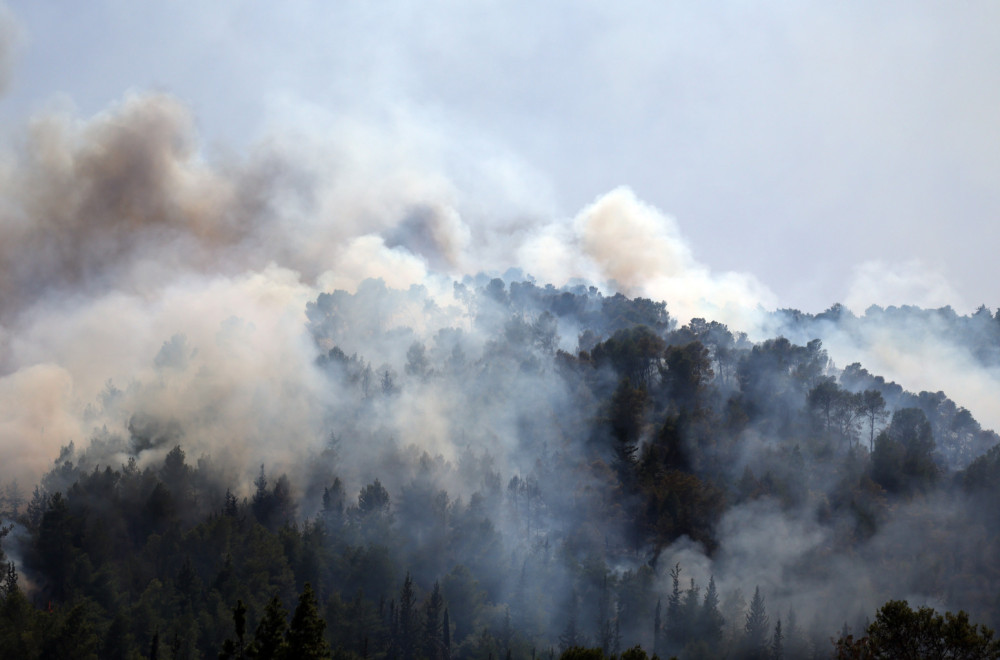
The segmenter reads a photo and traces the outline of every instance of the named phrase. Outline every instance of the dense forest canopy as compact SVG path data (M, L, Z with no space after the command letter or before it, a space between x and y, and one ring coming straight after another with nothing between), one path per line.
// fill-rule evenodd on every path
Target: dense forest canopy
M888 316L906 324L937 323L987 367L995 366L1000 345L1000 315L910 308L871 310L860 319L837 307L817 316L782 310L767 320L782 333L758 341L736 328L699 318L678 324L665 302L605 293L585 284L555 288L516 273L466 278L447 290L395 289L378 280L320 295L304 306L310 362L267 383L222 379L206 356L221 352L237 364L256 359L244 344L255 329L235 317L218 328L212 345L180 333L165 338L148 371L122 388L111 380L89 410L94 432L66 445L37 485L8 480L3 499L2 649L28 657L235 657L522 658L596 651L597 655L708 657L828 657L831 653L876 652L894 626L919 626L941 644L970 629L984 657L997 650L969 622L1000 625L999 579L992 561L1000 542L998 437L943 392L908 392L857 363L835 366L823 345L832 332L861 335ZM226 427L235 396L254 408L256 428ZM936 619L934 609L965 612Z

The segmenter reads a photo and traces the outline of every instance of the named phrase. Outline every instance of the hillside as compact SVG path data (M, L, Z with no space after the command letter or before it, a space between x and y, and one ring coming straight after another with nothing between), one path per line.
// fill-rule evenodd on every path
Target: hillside
M751 657L777 636L785 657L828 657L841 633L862 634L879 606L893 599L971 614L973 621L1000 624L994 552L1000 542L998 437L942 392L910 392L854 363L838 369L823 348L824 317L780 312L770 316L787 334L753 342L741 330L701 319L678 325L665 302L602 293L590 286L542 287L516 273L505 279L471 276L433 293L423 286L400 291L369 279L356 291L323 293L303 310L313 360L293 375L248 370L242 383L220 375L208 356L221 351L232 361L229 372L256 358L242 343L255 331L235 318L220 326L212 347L178 332L150 357L151 368L121 389L110 381L88 412L97 427L86 441L68 444L38 485L10 483L5 489L3 550L12 567L4 583L1 646L29 658L75 647L108 657L210 657L279 634L289 612L295 640L325 620L325 640L338 657L536 657L587 644L615 654L637 645L665 657ZM990 365L1000 345L1000 323L987 312L945 320L968 331L950 334ZM253 406L255 429L226 428L232 410ZM874 324L880 316L871 312L853 324ZM941 315L912 308L907 315Z

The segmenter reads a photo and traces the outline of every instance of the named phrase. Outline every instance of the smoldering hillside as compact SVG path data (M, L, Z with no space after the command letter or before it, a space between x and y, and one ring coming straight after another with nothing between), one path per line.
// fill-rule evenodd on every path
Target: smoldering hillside
M184 105L165 95L135 95L94 118L40 115L5 154L0 171L0 444L10 533L3 540L30 598L67 607L94 602L89 620L101 636L121 617L134 649L149 649L155 634L189 633L174 655L215 654L230 632L231 608L242 599L255 626L272 594L289 604L308 581L317 592L334 646L353 653L391 653L404 599L432 604L435 582L449 610L453 656L484 657L586 643L620 650L633 645L694 657L740 652L754 590L764 595L771 625L782 619L789 656L823 655L845 623L854 631L888 598L970 612L978 620L1000 624L995 593L997 435L976 421L990 415L1000 323L991 313L870 309L861 319L836 307L824 315L764 311L772 296L750 275L713 273L697 262L675 223L625 189L612 190L571 219L546 217L521 199L490 215L448 167L435 169L424 151L398 156L381 141L347 130L318 148L285 137L243 155L209 156ZM916 342L949 383L910 394L913 365L878 357ZM951 399L963 376L978 384Z

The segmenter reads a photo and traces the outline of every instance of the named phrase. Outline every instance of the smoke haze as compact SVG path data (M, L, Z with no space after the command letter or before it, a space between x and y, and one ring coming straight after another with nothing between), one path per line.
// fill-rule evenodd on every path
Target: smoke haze
M815 316L782 309L779 295L753 273L715 269L688 236L699 217L672 218L628 187L612 185L572 214L561 213L551 179L518 154L432 109L398 102L376 113L326 110L289 95L270 98L275 118L256 141L239 151L220 147L201 134L198 108L167 92L132 91L90 116L71 108L38 110L0 148L0 482L62 487L60 467L158 466L175 446L219 472L218 481L245 497L263 462L268 475L289 474L303 520L315 514L334 474L350 497L379 478L399 507L446 490L448 512L481 507L495 524L496 548L455 551L491 580L496 605L516 597L500 565L550 588L549 611L537 625L552 638L564 626L562 597L578 587L570 567L589 566L588 548L604 548L619 579L646 573L656 593L670 593L670 568L678 563L703 587L712 577L734 604L759 584L776 614L793 609L831 632L843 622L822 619L831 611L861 618L889 597L989 612L986 596L966 576L950 589L920 576L925 564L910 555L917 539L929 555L974 560L976 538L934 532L978 524L964 497L947 487L906 500L860 512L850 508L868 485L857 466L869 452L825 444L781 446L789 428L813 439L806 396L824 377L844 382L844 367L856 363L904 390L952 397L938 407L958 419L961 407L989 428L1000 428L1000 358L966 341L993 320L946 311L910 314L871 305L963 306L966 301L941 272L918 261L868 261L857 267L842 308ZM756 420L725 410L730 446L704 447L704 503L720 502L710 535L628 545L626 521L608 419L625 371L605 342L638 324L685 346L707 322L725 323L734 335L710 348L715 408L733 400ZM736 392L768 367L751 364L777 335L791 339L795 359L813 349L815 374L776 370L772 399L755 408ZM985 430L947 426L943 418L931 420L974 448L935 456L949 470L962 470L996 438ZM0 5L0 95L10 86L18 28ZM647 376L667 419L674 415L669 372L657 356ZM424 512L411 504L400 557L422 549ZM661 443L669 424L644 418L634 434L639 450ZM561 541L567 565L548 563L549 541ZM413 569L428 584L439 566ZM694 446L696 433L685 429L678 446ZM495 539L477 527L469 545ZM628 637L649 645L646 629Z
M517 265L558 285L580 278L659 299L671 294L681 319L717 305L748 311L769 295L752 277L733 274L715 276L694 260L675 223L622 188L612 191L571 219L530 217L514 208L471 226L463 219L487 213L444 173L426 167L438 156L414 127L400 127L402 142L418 143L409 150L354 124L338 127L333 136L305 146L301 137L267 141L244 158L206 159L188 109L164 94L133 94L88 120L61 113L35 116L16 147L7 149L2 183L6 198L2 214L0 324L0 360L6 385L17 392L14 382L41 383L56 393L46 408L62 423L45 428L16 413L3 445L17 447L28 437L38 453L53 455L61 444L85 442L88 422L80 417L109 380L121 387L147 380L161 344L182 335L194 354L190 371L209 370L229 392L229 381L281 381L280 373L309 375L311 358L302 322L306 302L323 290L354 289L363 279L378 278L392 289L426 286L443 306L452 298L448 277ZM260 351L251 363L223 349L222 326L231 319L239 319ZM178 396L172 416L199 417L182 407L205 398L192 393ZM219 423L232 424L247 411L238 406ZM296 355L275 354L278 347L297 350ZM155 397L157 406L170 406L159 391ZM615 222L627 224L628 232L615 231ZM506 172L499 182L517 185ZM27 415L33 406L13 405Z

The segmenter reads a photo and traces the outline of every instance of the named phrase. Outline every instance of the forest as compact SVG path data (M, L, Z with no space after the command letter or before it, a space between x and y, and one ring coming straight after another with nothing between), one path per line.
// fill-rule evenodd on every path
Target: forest
M516 273L454 281L446 303L422 286L400 291L368 279L353 294L339 289L308 302L303 317L310 341L309 393L290 388L280 406L258 395L252 405L272 411L265 442L242 454L204 439L224 402L204 396L183 415L148 404L215 376L197 360L204 348L181 333L168 337L151 361L155 382L108 383L89 411L96 423L88 439L67 443L38 484L7 482L0 502L3 578L0 582L0 648L5 658L371 658L402 660L534 658L648 658L1000 657L991 629L1000 623L1000 505L999 437L941 391L912 393L855 363L838 368L823 347L830 330L858 335L889 318L912 328L933 320L988 367L1000 362L1000 311L961 316L949 310L871 309L861 319L837 306L818 316L785 309L767 316L772 337L753 341L743 331L697 317L680 326L665 302L606 294L583 284L556 288ZM316 390L323 394L311 439L293 437L313 408L293 404Z

